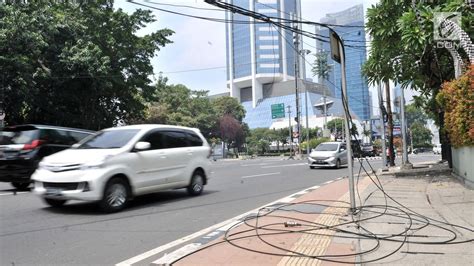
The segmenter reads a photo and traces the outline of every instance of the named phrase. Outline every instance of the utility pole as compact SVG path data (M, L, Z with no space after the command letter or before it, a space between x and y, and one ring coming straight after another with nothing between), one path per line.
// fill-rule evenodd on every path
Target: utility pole
M310 152L309 141L310 143L309 132L309 125L308 108L308 95L307 88L305 85L305 105L306 123L306 138L307 142L306 149L306 155L309 156Z
M337 33L329 28L331 52L331 56L335 61L340 63L341 67L342 98L343 104L345 103L345 106L348 106L348 98L347 91L346 74L345 57L345 53L343 43L341 39ZM350 204L352 213L356 212L355 192L354 181L353 166L352 141L350 126L351 122L350 111L344 108L346 142L347 156L349 175L348 174L349 184Z
M296 126L298 142L298 156L302 155L301 154L301 144L300 115L299 94L298 82L299 72L299 36L297 32L298 30L298 25L295 21L294 25L293 40L295 51L295 84L296 106ZM291 13L292 20L295 20L295 15Z
M385 130L385 124L383 116L383 100L381 84L379 81L378 86L378 96L379 100L380 116L381 128L382 134L381 132L382 152L382 158L383 162L382 166L382 170L386 170L386 168L385 166L387 162L386 149Z
M323 131L324 133L326 129L327 119L327 115L326 98L326 91L323 87L323 94L324 114Z
M402 87L401 92L401 99L400 103L401 109L400 108L401 115L401 119L402 139L402 150L403 148L402 157L402 168L408 169L412 169L413 165L409 162L408 158L407 149L407 122L405 118L405 103L404 94L404 90Z
M291 121L291 106L289 105L287 106L288 110L289 124L289 136L290 152L290 157L287 159L294 159L293 156L293 143L292 138Z

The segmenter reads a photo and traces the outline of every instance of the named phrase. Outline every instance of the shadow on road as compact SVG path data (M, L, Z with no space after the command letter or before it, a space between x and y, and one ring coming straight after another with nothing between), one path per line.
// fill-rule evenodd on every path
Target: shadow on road
M128 206L119 213L126 213L131 211L160 206L163 206L163 204L172 203L185 200L191 200L196 197L189 196L185 189L181 189L179 190L165 191L136 197L128 203ZM61 207L47 207L43 208L44 211L61 214L84 215L109 215L101 211L97 203L83 202L76 202L69 202L65 205ZM204 197L218 191L214 191L204 190L202 194L197 197Z

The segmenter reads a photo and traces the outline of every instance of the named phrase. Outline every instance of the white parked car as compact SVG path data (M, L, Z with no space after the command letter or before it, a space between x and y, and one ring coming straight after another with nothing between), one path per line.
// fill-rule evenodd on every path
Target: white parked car
M211 150L207 142L198 129L165 125L131 125L103 130L85 139L71 148L44 158L40 163L32 178L34 182L34 192L42 197L48 205L57 207L62 205L68 200L98 201L101 208L107 212L114 212L123 209L128 201L135 196L170 189L187 188L190 195L200 195L208 181L210 172L210 160Z
M434 155L435 154L441 154L441 144L436 144L433 148Z
M323 142L313 149L308 158L308 163L310 168L313 169L318 166L340 168L342 164L347 164L348 162L347 154L346 143L340 142Z

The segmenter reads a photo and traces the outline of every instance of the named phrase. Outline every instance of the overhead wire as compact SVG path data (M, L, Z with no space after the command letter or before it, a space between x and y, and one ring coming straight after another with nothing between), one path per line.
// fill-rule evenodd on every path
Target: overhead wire
M279 20L283 22L294 23L308 23L310 22L291 20L274 17L270 17L262 14L258 17L253 17L257 20L251 21L246 21L230 20L215 18L211 18L199 16L192 15L180 12L164 9L130 0L127 2L159 11L176 15L215 22L237 24L262 24L271 23L282 28L290 30L291 26L286 26L280 22L273 21L275 20ZM324 42L329 42L328 36L320 35L300 29L299 28L298 33L309 38L315 39ZM366 47L361 45L346 45L349 47ZM319 25L334 25L332 24L316 23ZM258 14L252 11L246 10L251 13ZM338 25L338 27L346 27L343 25ZM157 2L149 2L153 4ZM326 39L322 38L328 38Z
M458 244L474 242L474 237L468 236L463 240L456 240L459 236L454 230L446 227L447 226L473 233L474 229L454 224L425 216L409 208L388 194L385 189L375 170L367 159L363 160L360 156L355 158L361 164L357 176L357 191L359 203L355 210L350 210L350 203L333 200L315 201L306 201L295 203L285 203L278 205L269 206L259 209L255 215L247 217L227 229L222 240L201 248L174 261L174 263L196 253L214 246L226 243L247 251L274 256L305 258L344 264L353 264L353 261L344 260L344 258L352 258L356 256L368 256L379 249L383 241L400 243L392 249L374 258L359 259L360 264L380 261L393 255L399 251L405 246L411 244L441 245L446 244ZM279 245L262 237L266 236L280 235L297 234L328 236L339 238L349 238L361 240L374 240L376 244L364 251L339 254L314 255L296 251ZM341 208L350 215L351 221L336 223L332 225L322 224L307 220L286 215L277 215L276 212L302 212L295 209L283 209L289 206L298 206L304 204L315 204L325 207L323 210L305 211L305 214L325 215L339 215L332 213L324 213L329 208ZM399 232L388 234L380 234L364 226L363 222L371 221L388 215L393 220L399 219L399 224L405 225ZM363 199L361 199L358 185L361 176L362 170L376 188ZM277 251L259 250L236 243L237 240L255 238ZM429 236L415 234L420 230L432 226L448 234L440 241L438 235L435 240L428 241ZM341 89L342 101L347 125L352 124L347 95ZM371 205L367 203L372 196L381 192L385 203L381 205ZM264 223L263 218L282 219L278 222ZM340 227L352 225L356 225L357 230L350 230ZM250 229L231 231L242 225L250 227ZM287 223L282 221L293 221L291 229L286 228ZM357 135L351 132L350 136L355 138L356 142L360 145ZM318 232L320 230L329 230L335 232L332 234ZM423 241L413 240L421 237L428 240ZM396 206L389 205L388 200L394 202ZM329 202L333 204L321 204L316 202ZM364 162L368 164L369 170L364 166ZM338 207L337 203L347 205ZM300 226L304 229L294 229ZM349 140L351 147L353 140Z

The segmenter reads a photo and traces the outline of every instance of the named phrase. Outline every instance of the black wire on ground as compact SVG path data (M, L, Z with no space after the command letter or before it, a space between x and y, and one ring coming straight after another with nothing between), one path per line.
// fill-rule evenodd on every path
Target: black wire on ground
M248 217L234 225L225 232L224 239L195 251L173 262L179 261L191 255L214 246L226 243L246 251L273 256L306 258L345 264L355 264L344 259L352 259L356 256L368 255L377 251L384 241L399 243L395 248L374 258L357 261L359 263L367 263L376 262L389 257L401 250L405 245L412 244L435 245L460 244L474 242L474 237L468 236L466 240L456 240L460 237L452 228L462 229L473 234L474 229L434 219L419 213L409 208L395 199L386 192L381 181L369 161L366 159L369 169L364 166L364 160L360 156L355 158L361 164L357 176L357 184L356 188L360 206L356 207L355 213L352 211L349 202L333 200L313 200L266 207L259 209L256 215ZM313 235L362 240L370 240L375 241L375 245L364 251L345 254L336 254L314 255L294 251L265 239L265 236L285 235L286 234ZM387 218L395 224L405 224L404 228L399 232L388 234L378 234L361 225L362 222L374 222L379 218ZM340 221L333 225L326 225L283 214L289 212L319 215L335 215ZM361 199L358 184L363 170L376 189L368 194L364 200ZM275 252L252 249L235 242L239 240L256 238L266 246L275 249ZM447 233L446 239L438 240L439 238L429 241L434 236L426 235L416 235L418 231L433 227ZM348 99L341 87L342 102L347 123L352 130L352 120L349 110ZM342 208L346 214L351 216L351 221L341 221L341 214L323 212L329 208ZM367 203L372 196L381 192L385 203L381 205L368 205ZM298 206L303 204L315 205L314 211L303 211L285 208ZM281 222L275 222L266 225L260 220L264 218L281 219ZM243 225L250 228L232 233L232 230ZM331 230L333 234L317 232L321 230ZM354 137L359 145L359 140L356 134L351 133L351 138ZM232 9L234 13L246 12L238 9ZM397 205L389 205L388 199L392 201ZM316 206L325 208L317 212ZM414 240L420 238L428 239L424 241ZM334 204L343 204L347 206L334 206ZM244 14L252 17L256 14L248 14ZM349 230L352 226L356 230ZM288 224L294 225L288 228Z

